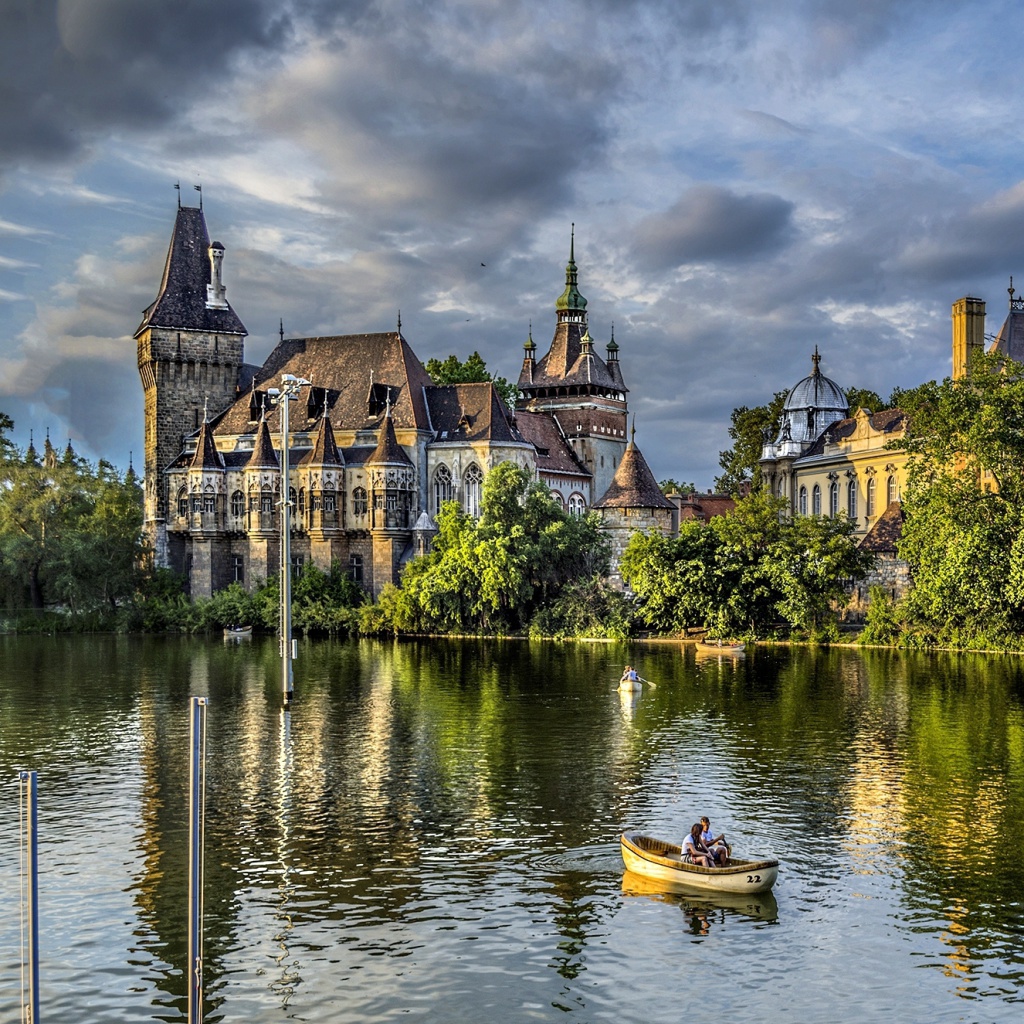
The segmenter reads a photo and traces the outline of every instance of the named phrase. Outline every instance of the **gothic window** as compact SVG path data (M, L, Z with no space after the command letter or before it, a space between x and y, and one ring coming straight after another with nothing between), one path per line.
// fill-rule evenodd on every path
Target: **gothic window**
M359 554L351 554L349 561L351 579L358 584L363 582L363 557Z
M898 499L898 493L897 480L895 475L890 475L887 480L887 503L890 504Z
M216 510L216 495L211 491L209 490L203 494L203 511L206 513L214 513Z
M240 584L244 584L244 561L242 556L238 554L232 554L232 575L233 581Z
M304 517L306 510L306 492L305 488L300 488L298 492L298 512L300 517Z
M799 490L799 503L798 510L801 515L806 516L808 511L808 495L806 486L801 486Z
M870 518L875 514L875 481L872 476L867 482L866 493L866 516Z
M812 492L812 514L816 516L820 516L822 511L821 500L821 492L819 484L814 484Z
M480 513L480 502L482 491L483 474L478 465L474 464L467 469L463 479L463 508L470 515L477 517Z
M353 516L365 516L367 512L367 493L365 489L361 487L356 487L353 492Z
M851 520L857 520L857 484L855 480L850 480L847 485L847 514Z
M323 507L323 497L321 492L314 491L312 495L312 511L322 511Z
M837 482L833 481L830 485L829 490L829 516L834 517L838 515L839 507L839 486Z
M185 487L183 487L178 491L177 498L177 506L178 516L184 517L188 515L189 507L189 503L187 491Z
M304 556L292 554L290 558L291 578L295 578L301 575L304 567Z
M272 513L273 509L273 492L268 488L261 489L260 498L260 511L263 513Z
M336 496L334 491L326 491L323 496L323 501L324 511L327 513L334 513L336 510Z
M235 517L239 517L243 515L245 508L245 501L243 493L239 490L232 492L231 501L231 514Z
M576 516L580 516L584 515L586 508L586 504L584 498L578 494L572 494L569 499L568 504L568 511L570 515Z
M254 490L250 493L249 504L249 508L251 512L258 512L260 509L260 496L259 492Z
M195 513L201 513L202 509L202 497L198 492L192 495L192 511Z
M451 472L446 466L442 465L437 468L434 477L434 508L435 514L440 511L442 504L446 501L454 500L454 490Z

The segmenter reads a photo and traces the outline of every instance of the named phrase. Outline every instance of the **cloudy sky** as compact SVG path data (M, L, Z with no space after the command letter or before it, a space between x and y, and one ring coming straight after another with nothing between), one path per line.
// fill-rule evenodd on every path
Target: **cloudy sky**
M1024 274L1024 183L1016 38L1017 3L890 0L544 0L0 0L0 409L14 418L17 443L46 434L92 457L141 464L142 399L132 335L157 290L181 181L183 203L203 197L210 233L224 244L227 296L247 327L246 361L263 362L283 321L288 336L392 330L400 308L404 333L421 359L479 351L495 373L516 379L530 323L541 353L547 349L574 221L580 281L600 353L613 324L640 445L656 474L711 487L734 406L760 404L809 373L814 346L837 383L888 392L949 374L950 304L965 293L987 300L989 333L1005 316L1009 274Z

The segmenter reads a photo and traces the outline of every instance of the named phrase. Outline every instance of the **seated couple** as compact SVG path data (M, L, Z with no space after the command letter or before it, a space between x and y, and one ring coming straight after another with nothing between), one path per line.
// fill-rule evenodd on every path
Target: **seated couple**
M724 834L714 837L708 817L702 817L700 823L694 824L682 844L682 855L685 862L707 867L727 866L729 862L729 849Z

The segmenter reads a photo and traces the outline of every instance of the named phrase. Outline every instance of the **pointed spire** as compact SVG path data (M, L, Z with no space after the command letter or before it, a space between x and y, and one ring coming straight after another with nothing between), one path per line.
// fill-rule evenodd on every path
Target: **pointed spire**
M662 493L648 464L635 442L635 416L630 441L623 455L610 486L603 496L594 504L593 508L634 508L649 509L674 507Z
M223 470L225 466L223 457L216 447L212 429L204 411L204 419L197 442L195 453L189 464L189 469L216 470Z
M30 428L30 438L28 447L26 450L26 462L37 463L38 459L38 455L34 445L33 436L33 432Z
M284 336L283 321L283 317L281 317L279 323L279 341L283 344Z
M125 476L125 483L133 483L137 480L137 475L134 469L133 462L133 453L130 449L129 456L129 464ZM70 439L69 441L69 447L70 445Z
M818 349L816 344L812 359L813 368L811 374L816 376L820 374L820 362L821 358Z
M571 236L570 254L566 269L566 286L562 294L556 301L556 310L560 312L565 311L573 311L582 312L586 309L587 301L580 293L578 289L578 272L574 257L574 224L573 222Z
M49 435L49 430L47 427L44 447L43 464L48 468L55 468L57 464L57 455L51 443Z
M392 419L389 408L385 417L377 446L372 454L367 460L367 464L391 464L412 465L411 460L397 440Z
M614 333L614 322L611 323L611 334L610 339L606 348L609 360L618 358L619 345L616 343Z
M528 357L532 358L535 353L537 347L532 337L532 320L529 324L528 334L528 338L524 345L524 350L526 350Z
M264 411L261 415L254 443L253 451L246 465L247 468L278 468L279 464L277 454L273 447L271 436Z
M344 460L339 451L331 423L328 417L325 404L324 411L319 423L317 433L312 452L306 465L315 466L337 466L344 465Z
M66 447L63 454L63 460L65 464L70 464L74 462L77 456L72 446L72 442L70 436L68 438Z

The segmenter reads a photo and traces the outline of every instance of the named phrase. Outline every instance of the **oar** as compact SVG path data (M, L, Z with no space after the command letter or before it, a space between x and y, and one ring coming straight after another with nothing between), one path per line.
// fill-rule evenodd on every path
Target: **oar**
M646 679L642 677L639 677L641 682L649 685L653 687L657 685L652 681Z

